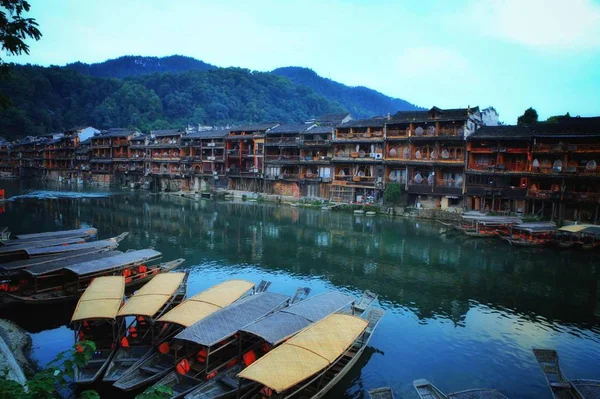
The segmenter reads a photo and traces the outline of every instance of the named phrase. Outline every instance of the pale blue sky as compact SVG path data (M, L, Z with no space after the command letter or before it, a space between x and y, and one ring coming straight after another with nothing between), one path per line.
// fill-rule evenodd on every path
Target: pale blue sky
M47 65L80 61L91 63L126 55L145 55L160 56L180 54L194 57L218 66L236 66L263 71L283 66L303 66L311 68L321 75L349 85L363 85L425 107L436 105L440 107L493 106L499 111L501 120L511 124L529 106L536 108L542 118L567 112L583 116L600 115L600 0L422 0L284 1L86 0L29 0L32 6L30 15L38 20L43 36L41 41L31 44L31 55L8 58L14 62Z

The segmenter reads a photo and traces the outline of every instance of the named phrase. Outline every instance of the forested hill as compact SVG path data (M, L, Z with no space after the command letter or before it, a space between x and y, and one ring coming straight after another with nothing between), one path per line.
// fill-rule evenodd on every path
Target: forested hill
M399 98L393 98L371 89L362 86L354 87L350 87L335 81L320 76L310 69L301 67L284 67L273 70L272 73L286 77L296 84L305 85L311 88L316 92L331 100L339 103L347 109L355 117L367 118L376 115L385 116L388 112L393 113L397 111L403 111L423 109Z
M18 66L11 67L11 79L0 81L0 91L11 98L14 106L0 113L0 136L10 139L27 135L41 135L83 125L99 128L120 127L136 128L146 132L152 129L162 129L172 127L184 127L188 124L201 124L222 125L266 121L299 122L322 114L343 112L344 108L338 104L325 98L306 86L295 85L287 79L270 73L254 72L237 68L221 68L204 71L192 71L175 74L167 73L144 75L123 79L94 77L77 72L71 69L58 67Z
M176 55L165 57L131 56L125 56L105 61L100 63L88 64L77 62L65 65L66 68L72 69L84 74L99 77L111 77L122 78L142 75L154 73L177 73L195 70L200 71L206 71L217 67L191 57Z
M302 68L283 68L270 72L259 72L236 68L219 68L190 57L176 56L159 58L155 57L127 56L97 64L72 63L64 67L12 66L10 79L0 80L0 91L12 99L13 107L0 113L0 136L10 139L27 135L41 135L83 125L100 128L119 127L137 128L145 132L155 129L184 127L188 124L224 125L266 121L299 122L327 113L351 112L356 119L418 108L403 100L391 98L365 87L349 87L319 76L311 70Z

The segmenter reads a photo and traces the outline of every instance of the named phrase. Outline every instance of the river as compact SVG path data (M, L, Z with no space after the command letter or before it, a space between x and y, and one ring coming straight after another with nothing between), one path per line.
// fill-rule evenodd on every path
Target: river
M3 183L10 200L0 215L0 224L17 233L76 228L89 225L98 228L102 239L127 231L131 233L118 249L153 247L163 253L163 259L186 258L183 269L190 271L188 296L229 278L237 277L256 281L264 278L273 282L271 291L290 294L299 286L311 287L313 294L334 289L358 296L367 289L379 294L379 304L387 311L364 356L328 397L362 398L365 390L381 386L393 386L397 397L417 398L411 381L425 377L447 393L470 388L496 388L509 397L551 398L550 392L531 351L532 346L558 349L563 370L568 377L600 379L600 253L515 248L495 239L470 239L444 230L432 222L408 219L371 218L329 211L295 208L270 204L197 201L165 195L126 191L78 190L68 186L37 185L37 189L21 182ZM35 360L43 365L72 344L72 332L65 326L73 309L72 305L42 311L0 311L0 317L10 317L32 333Z

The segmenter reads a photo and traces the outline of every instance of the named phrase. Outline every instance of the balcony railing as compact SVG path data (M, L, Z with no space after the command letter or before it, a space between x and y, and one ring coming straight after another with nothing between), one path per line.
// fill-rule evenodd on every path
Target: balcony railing
M272 161L291 162L296 162L300 160L300 156L298 155L266 155L265 157L267 161Z
M265 142L265 145L270 146L296 146L300 143L300 138L298 137L290 137L288 138L267 138Z
M299 142L300 145L305 146L326 146L330 144L331 142L331 140L327 140L320 139L316 140L303 140Z

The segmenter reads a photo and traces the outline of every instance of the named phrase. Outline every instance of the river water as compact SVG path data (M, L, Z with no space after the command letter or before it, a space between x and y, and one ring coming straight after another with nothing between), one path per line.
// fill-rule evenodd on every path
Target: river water
M366 390L381 386L393 386L397 397L417 398L411 381L425 377L447 393L470 388L496 388L509 397L551 398L551 394L531 351L532 346L558 349L564 373L571 378L600 378L600 253L515 248L495 239L471 239L447 231L433 223L419 220L358 217L342 213L265 204L198 201L164 195L125 191L80 190L67 186L44 186L36 189L18 182L4 183L8 197L14 198L1 209L0 224L17 233L76 228L89 225L98 228L102 239L127 231L131 234L118 249L153 247L163 253L163 259L186 258L183 269L190 271L188 291L189 296L226 279L236 277L256 281L267 279L273 282L271 290L291 295L297 286L308 286L314 294L333 289L359 296L366 289L378 293L380 306L387 311L364 356L328 397L362 398ZM66 328L73 305L41 310L0 310L0 317L11 317L33 334L34 358L43 365L72 344L72 332Z

